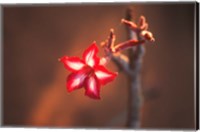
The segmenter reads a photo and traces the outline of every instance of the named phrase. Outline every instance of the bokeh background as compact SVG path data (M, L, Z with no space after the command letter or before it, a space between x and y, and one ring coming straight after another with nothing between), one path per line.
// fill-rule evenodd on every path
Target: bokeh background
M194 81L194 15L195 3L151 3L147 4L136 3L116 4L75 4L52 5L17 5L3 6L3 126L43 127L85 128L125 128L127 109L127 80L123 74L119 74L115 81L102 88L101 93L102 100L98 101L84 96L84 89L78 90L69 94L66 90L65 84L68 71L64 69L63 65L57 61L59 57L64 55L81 57L83 50L91 44L94 40L99 44L107 38L110 28L114 28L117 38L116 43L127 40L125 26L120 23L121 18L125 17L126 8L132 7L133 11L133 19L137 21L140 15L145 15L149 24L149 30L153 32L156 39L154 44L150 43L146 44L146 52L144 57L142 73L142 85L144 96L144 103L142 107L142 124L141 128L148 129L191 129L195 128ZM111 62L107 67L113 71L118 71L117 67ZM104 54L101 50L99 55Z

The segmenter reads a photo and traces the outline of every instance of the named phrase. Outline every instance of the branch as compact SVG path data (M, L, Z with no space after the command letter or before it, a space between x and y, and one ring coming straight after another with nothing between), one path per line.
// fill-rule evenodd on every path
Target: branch
M115 45L115 40L116 38L114 34L114 30L112 29L110 30L110 34L107 40L103 42L102 42L101 46L104 48L105 54L106 57L103 59L107 58L111 59L118 67L120 71L124 72L127 77L129 81L128 102L128 113L127 126L130 127L135 128L140 126L140 109L142 98L140 90L141 90L140 81L140 74L144 52L145 52L143 44L148 41L152 42L156 41L155 40L152 34L148 29L148 24L144 16L141 16L139 20L138 24L135 23L131 21L131 10L128 10L127 13L126 19L122 19L121 22L127 26L128 36L128 40L119 44ZM127 48L129 52L128 56L122 54L120 51L126 50ZM136 36L133 35L134 32Z

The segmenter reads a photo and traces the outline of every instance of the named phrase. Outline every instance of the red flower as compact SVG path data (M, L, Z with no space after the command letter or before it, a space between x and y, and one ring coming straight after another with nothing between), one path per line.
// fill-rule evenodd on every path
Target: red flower
M109 71L102 65L100 65L100 60L97 56L98 48L96 45L96 43L93 43L89 48L84 51L83 56L83 60L77 57L69 57L65 56L60 59L60 61L64 63L65 68L71 71L72 73L68 76L66 85L67 87L68 92L84 87L85 89L85 95L86 95L94 99L100 99L100 86L103 85L107 84L109 82L114 80L117 74Z

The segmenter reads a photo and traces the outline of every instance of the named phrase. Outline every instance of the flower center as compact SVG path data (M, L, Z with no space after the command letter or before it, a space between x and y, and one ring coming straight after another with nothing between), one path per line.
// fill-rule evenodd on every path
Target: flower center
M90 67L92 66L87 65L85 68L85 71L88 77L90 77L94 75L94 68Z

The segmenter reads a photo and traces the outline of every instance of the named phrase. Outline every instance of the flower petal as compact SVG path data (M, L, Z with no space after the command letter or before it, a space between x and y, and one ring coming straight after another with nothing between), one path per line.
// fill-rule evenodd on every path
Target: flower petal
M67 87L68 92L72 92L73 90L78 89L82 87L83 87L85 79L88 75L87 76L87 71L84 69L81 70L77 72L72 73L68 76L66 85Z
M104 85L109 82L114 80L117 75L117 73L111 72L107 70L104 66L99 66L101 65L95 67L95 74L97 78L102 85Z
M86 88L85 95L86 95L94 99L100 99L100 85L98 81L98 80L94 74L93 76L87 77L85 81L85 90Z
M69 57L65 56L61 58L60 61L64 63L65 68L69 70L75 72L73 71L78 71L82 69L85 65L84 62L77 57Z
M99 60L100 60L97 56L98 50L98 46L97 48L95 41L91 46L84 51L83 55L83 59L87 65L91 66L92 68L94 65L98 65L99 64Z

